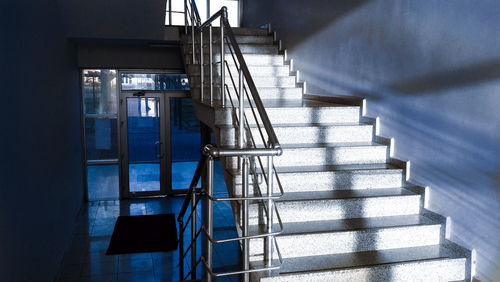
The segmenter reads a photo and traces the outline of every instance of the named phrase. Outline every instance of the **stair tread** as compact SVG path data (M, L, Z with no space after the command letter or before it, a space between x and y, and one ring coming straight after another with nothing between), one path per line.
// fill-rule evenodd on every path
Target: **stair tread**
M277 173L299 173L303 172L305 173L312 172L335 171L374 171L372 170L381 171L385 171L396 170L401 171L402 169L390 164L386 163L379 164L365 164L343 165L326 165L304 166L293 166L289 167L285 166L276 167Z
M348 199L363 198L383 197L404 196L415 196L419 195L404 188L379 188L377 189L367 189L345 190L316 191L298 192L289 192L284 194L280 199L276 200L278 202L303 201L326 200Z
M373 125L367 122L340 122L338 123L273 123L273 128L301 128L305 127L310 128L327 128L331 127L352 126L371 126ZM251 123L250 128L257 128L257 124L252 124Z
M309 143L289 144L291 143L285 144L281 144L282 149L293 149L314 148L322 148L343 147L368 147L366 146L375 147L383 147L388 145L386 145L374 142L338 142L334 143Z
M322 172L347 171L376 171L377 173L384 172L398 171L399 173L402 169L390 164L386 163L382 163L378 164L365 164L343 165L325 165L303 166L279 166L275 168L279 176L282 173L299 173ZM240 176L240 171L237 169L233 169L227 168L226 171L234 177ZM257 166L257 172L260 173L261 169Z
M330 220L316 221L309 221L306 225L302 222L283 222L283 231L279 236L287 236L303 234L307 234L329 232L340 232L366 230L372 229L394 228L414 226L433 225L440 225L440 223L436 222L429 218L419 214L415 214L413 215L385 216L381 217L361 218ZM259 225L251 225L249 228L250 234L257 234L259 230ZM279 225L277 223L273 225L273 230L279 230Z
M309 271L321 271L350 268L366 267L380 265L398 263L432 260L449 259L460 259L465 258L464 254L453 249L448 242L437 245L394 249L348 253L314 256L289 258L285 258L280 270L280 274L288 274Z

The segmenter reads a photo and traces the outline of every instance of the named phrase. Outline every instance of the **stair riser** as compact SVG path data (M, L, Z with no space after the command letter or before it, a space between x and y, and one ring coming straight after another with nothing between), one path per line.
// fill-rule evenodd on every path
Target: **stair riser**
M257 88L264 87L285 87L292 88L296 87L296 82L294 76L281 77L267 76L269 77L263 76L256 76L252 78ZM191 76L189 79L190 86L198 88L200 85L200 76ZM214 75L213 80L218 86L220 82L220 78ZM239 87L239 80L235 78L236 87ZM205 79L205 83L209 83L209 78L208 75ZM226 81L227 84L232 86L232 81Z
M249 66L249 70L252 76L252 78L260 76L290 76L290 70L289 66ZM187 72L190 76L199 75L200 73L200 69L199 65L187 65ZM213 75L218 77L220 74L220 69L218 65L214 65L213 70L212 68ZM229 65L231 74L237 74L238 71L235 65ZM209 71L209 66L204 67L204 73L206 77L208 77Z
M356 126L342 126L320 127L274 127L274 130L281 144L300 144L323 143L346 142L372 142L373 128L370 124L366 126L358 125ZM262 138L256 138L255 137L260 135L258 128L252 128L251 133L257 141L261 141L257 145L262 145Z
M273 42L273 37L268 35L237 35L235 37L238 44L258 44L271 45L275 42ZM218 32L213 31L212 35L213 41L216 44L220 44L220 36ZM191 38L190 37L182 36L182 40L186 45L190 46L191 42ZM204 34L204 42L208 42L208 32ZM199 42L199 37L195 39ZM200 43L195 43L198 44Z
M240 51L244 54L269 54L278 55L278 45L265 45L243 44L239 44ZM192 54L192 44L187 44L189 45L184 45L184 54ZM218 44L212 46L212 51L214 55L220 53L220 47ZM225 47L225 52L228 54L236 52L226 44ZM209 46L204 44L204 55L206 55L208 61L209 50ZM199 50L199 43L195 47L195 53L198 57L200 53Z
M403 227L340 232L320 233L297 235L287 235L277 237L277 242L283 258L323 255L389 249L415 247L440 244L440 225L422 225L415 226ZM263 249L263 239L255 239L250 241L250 255L257 260ZM301 246L299 249L295 246Z
M376 170L372 171L347 171L325 172L288 173L280 173L279 178L285 193L295 192L318 191L344 190L367 189L374 189L400 187L403 182L403 174L401 170ZM241 176L237 176L233 178L233 186L237 195L241 194ZM267 185L263 183L259 185L263 191L267 189ZM253 195L253 186L249 186L249 190ZM277 183L275 175L273 183Z
M467 279L465 272L466 259L444 259L435 260L426 260L414 262L396 263L369 267L313 272L297 274L285 274L280 276L263 278L259 280L254 280L256 275L253 275L252 281L275 282L281 281L296 282L310 281L321 282L368 281L398 281L405 282L409 281L420 282L430 282L459 281Z
M269 100L275 99L290 100L296 100L302 98L302 88L268 88L270 87L265 88L259 87L261 88L257 88L258 93L261 100ZM229 92L226 92L226 100L228 104L230 104L229 93L234 97L236 92L233 87L229 87ZM199 87L195 87L190 90L193 96L198 99L200 94L199 93ZM219 99L219 92L220 90L216 87L214 87L214 99ZM204 95L208 98L209 89L207 86L204 90ZM228 124L231 122L229 121L220 124Z
M300 108L266 108L267 114L273 124L308 123L355 123L359 122L360 108L358 107L302 107ZM256 124L251 111L247 110L245 113L250 124Z
M302 222L326 220L332 220L352 218L358 218L388 216L418 214L420 207L420 195L412 195L408 196L377 197L367 198L341 199L331 199L308 201L277 202L276 204L283 222ZM250 221L250 225L258 225L258 205L253 204L249 206Z
M351 147L332 147L284 149L282 155L274 158L274 163L276 167L283 166L284 167L316 165L337 165L360 164L369 164L384 163L387 161L388 151L388 147L384 146L355 146ZM237 168L237 158L228 158L227 168Z
M284 57L281 55L257 54L243 54L244 59L248 67L249 66L284 66ZM225 54L225 58L229 65L234 65L233 57L229 54ZM192 64L192 54L185 54L185 60L187 64ZM217 62L220 61L220 54L213 55L213 62ZM196 57L197 62L198 61L199 57Z

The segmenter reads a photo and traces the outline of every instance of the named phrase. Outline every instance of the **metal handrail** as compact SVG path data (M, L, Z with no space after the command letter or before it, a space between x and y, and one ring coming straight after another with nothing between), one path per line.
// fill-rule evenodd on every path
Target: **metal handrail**
M226 18L223 18L224 27L225 27L227 35L234 50L236 56L240 65L240 69L243 73L245 79L248 86L253 99L255 103L265 129L268 135L270 146L273 148L280 148L280 144L272 126L269 118L266 112L262 101L259 95L256 87L243 56L230 25Z
M192 59L192 64L198 64L200 68L200 102L210 101L210 106L213 105L213 89L217 84L213 77L213 66L220 63L220 107L226 108L226 92L233 108L238 110L233 112L234 118L238 125L238 144L234 147L216 148L210 145L203 147L203 156L200 160L178 217L180 233L180 247L179 258L180 270L179 275L181 279L185 278L183 274L183 261L191 250L191 278L196 280L196 266L202 260L208 273L207 278L208 282L214 277L239 274L243 274L243 281L249 281L249 273L279 269L282 262L282 258L277 245L276 236L283 231L283 224L274 201L280 198L284 193L273 160L274 156L280 156L283 152L243 56L227 17L227 8L223 7L204 22L201 23L195 0L185 0L185 31L188 35L188 11L191 7L189 15L190 19ZM232 195L228 197L215 197L213 184L214 159L221 157L237 157L242 178L241 189L241 195ZM213 239L213 204L218 201L235 201L240 211L241 220L239 224L241 233L237 238ZM212 267L213 244L240 241L242 245L242 266L244 270L220 273L213 272ZM267 222L266 231L248 234L249 224L249 201L259 201L262 205L264 212L259 214L259 223L264 222L261 217L265 215ZM264 256L264 267L250 269L249 262L249 239L263 238ZM204 167L206 167L206 181L201 195L206 199L206 221L198 231L196 220L197 214L197 206L200 200L195 188L201 176ZM258 148L251 131L249 123L245 113L245 98L247 98L264 146ZM212 23L220 17L220 61L213 63L213 56ZM206 236L206 256L196 260L196 240L203 229ZM205 81L204 33L208 27L209 51L209 81ZM237 70L239 78L238 88L224 53L228 47ZM233 102L232 96L226 83L225 74L226 66L238 100L237 107ZM191 222L191 242L185 252L183 245L183 233ZM258 160L267 187L267 193L262 193L256 165ZM249 180L250 170L253 174L255 196L249 196ZM273 252L273 242L276 247L280 264L276 265L272 260ZM275 212L281 230L273 230L273 222ZM273 193L273 179L276 179L280 191L278 195ZM205 99L204 95L206 83L210 83L209 99ZM184 224L184 218L191 202L191 208L187 220ZM261 157L267 157L267 171L264 167ZM245 129L251 140L244 138ZM262 129L267 133L266 141Z

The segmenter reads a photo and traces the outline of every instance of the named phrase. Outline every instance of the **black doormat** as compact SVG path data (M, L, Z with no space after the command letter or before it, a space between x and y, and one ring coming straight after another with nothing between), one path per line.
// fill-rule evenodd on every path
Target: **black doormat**
M177 249L177 234L176 223L174 214L160 214L158 215L128 216L119 216L116 222L110 243L106 253L107 255L118 254L153 252L162 252L171 251Z

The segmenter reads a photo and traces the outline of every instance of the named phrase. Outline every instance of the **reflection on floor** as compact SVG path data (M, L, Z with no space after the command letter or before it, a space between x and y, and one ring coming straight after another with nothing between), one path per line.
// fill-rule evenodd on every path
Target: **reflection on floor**
M129 186L130 192L158 191L160 190L160 163L139 163L137 164L129 164Z
M199 161L190 162L186 161L184 162L172 162L172 190L188 189L190 185L197 166ZM202 186L199 183L198 188Z
M119 168L118 164L107 164L105 165L88 165L87 169L88 189L88 195L89 201L102 200L114 200L119 199Z
M164 252L106 256L105 253L109 243L117 217L121 215L145 215L150 214L173 213L177 216L185 197L169 197L167 198L156 198L114 201L93 201L85 204L77 220L73 240L65 254L58 274L57 281L179 281L178 264L179 250ZM215 202L214 207L214 230L216 239L233 237L237 237L230 205L226 202ZM239 259L239 246L237 242L218 244L214 248L214 266L229 269L236 269ZM220 164L216 162L214 189L218 196L222 197L227 196L225 184ZM238 281L238 277L227 277L217 281ZM198 205L198 223L202 222L201 212L202 206ZM188 227L184 236L186 243L191 235ZM185 274L190 270L189 261L185 260ZM201 251L201 238L197 243L197 249ZM198 278L201 278L201 264L198 268Z

